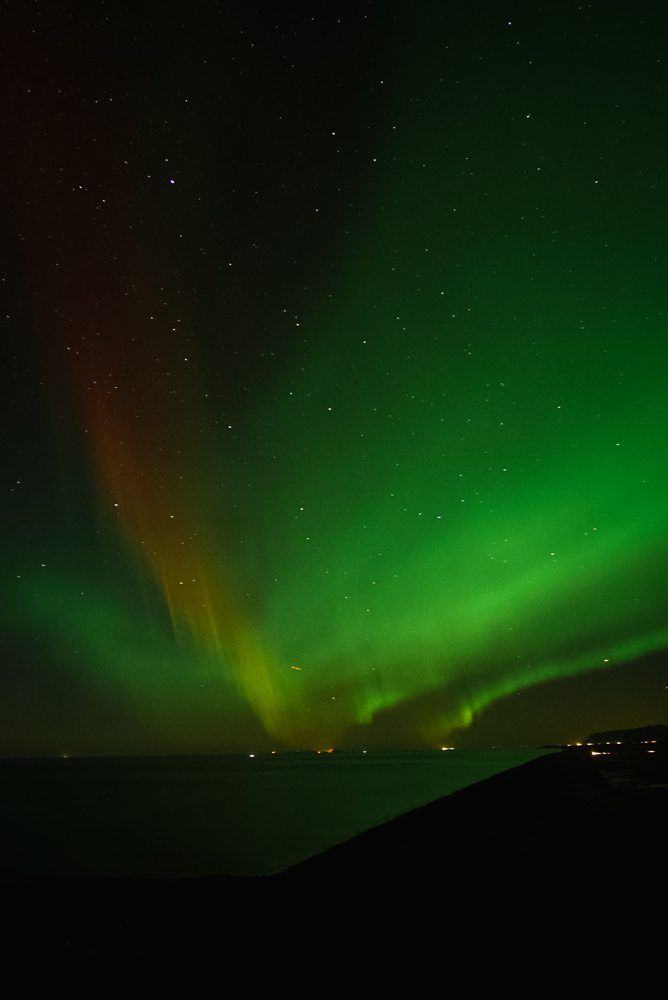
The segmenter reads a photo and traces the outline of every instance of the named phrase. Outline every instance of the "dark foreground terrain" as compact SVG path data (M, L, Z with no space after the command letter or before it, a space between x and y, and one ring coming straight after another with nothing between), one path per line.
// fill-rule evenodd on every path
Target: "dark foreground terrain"
M578 938L602 923L611 941L628 936L628 927L646 921L648 935L665 907L665 848L668 805L668 749L665 744L587 747L558 751L471 786L361 835L279 875L260 878L221 877L172 880L5 879L2 885L5 913L11 913L11 948L24 948L50 961L68 958L85 963L113 953L118 961L155 955L188 958L225 954L231 959L245 949L260 961L274 949L292 960L303 950L358 947L365 934L390 929L395 939L407 941L437 933L451 942L464 934L469 943L478 935L517 934L519 940L547 922Z
M564 750L501 774L407 814L308 861L281 876L296 885L319 879L340 885L361 875L369 884L380 884L390 876L405 893L419 881L446 887L470 878L470 883L513 884L517 891L562 890L576 877L602 888L611 881L628 879L637 888L654 885L661 872L668 814L668 746L603 746Z

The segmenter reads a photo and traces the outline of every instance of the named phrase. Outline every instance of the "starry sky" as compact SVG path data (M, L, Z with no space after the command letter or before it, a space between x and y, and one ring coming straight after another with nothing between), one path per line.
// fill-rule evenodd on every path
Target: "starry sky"
M0 753L162 753L293 748L511 745L577 739L595 729L666 721L668 621L668 391L668 186L668 19L658 3L362 3L322 9L311 4L196 3L10 2L1 41L3 159L1 305L3 361Z

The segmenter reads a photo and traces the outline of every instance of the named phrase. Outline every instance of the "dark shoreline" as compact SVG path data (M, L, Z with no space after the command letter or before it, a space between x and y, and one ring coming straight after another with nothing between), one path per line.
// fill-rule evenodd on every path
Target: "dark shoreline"
M21 925L21 914L48 950L94 956L114 939L128 955L173 938L187 952L215 939L217 931L206 914L233 915L239 926L264 926L267 920L278 921L276 933L287 940L289 927L299 927L299 934L315 934L313 922L337 912L346 920L378 923L420 912L425 899L439 898L442 912L466 922L504 910L510 898L525 911L566 921L569 911L605 909L617 904L641 908L664 893L665 820L668 807L668 748L659 745L651 755L645 747L618 747L594 758L589 747L555 752L472 785L356 837L278 875L259 877L211 877L176 879L78 879L2 878L3 895Z
M278 877L296 885L315 881L342 885L363 871L365 880L378 886L390 877L399 891L409 892L416 883L458 884L468 877L475 883L500 886L505 884L530 897L547 888L561 892L569 885L601 891L611 879L625 881L637 891L655 886L661 877L668 806L668 749L664 746L648 754L646 747L627 747L604 750L595 758L587 747L565 750L527 763L440 799L307 861Z
M367 879L412 880L418 872L447 875L453 855L496 872L501 861L511 859L520 869L531 855L548 852L556 863L576 862L587 844L592 845L592 867L596 867L595 859L632 854L632 848L648 847L656 838L659 843L668 805L668 744L651 748L633 745L593 748L587 746L558 750L463 788L351 838L277 874L258 876L210 876L175 878L70 877L18 875L0 868L0 881L5 885L163 885L277 886L287 882L294 884L332 880L338 883L354 880L362 868Z

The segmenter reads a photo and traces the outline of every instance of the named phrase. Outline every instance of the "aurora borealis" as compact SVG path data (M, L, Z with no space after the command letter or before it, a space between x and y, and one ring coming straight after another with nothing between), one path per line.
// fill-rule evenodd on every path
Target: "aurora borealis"
M139 3L128 12L57 2L45 9L10 3L3 43L3 135L11 137L4 166L4 430L3 752L155 752L327 746L438 746L494 705L515 717L514 696L569 678L615 675L608 725L660 720L665 712L665 650L668 645L667 369L668 69L665 16L658 5L468 4L465 13L443 5L361 4L353 11L265 11L257 5ZM544 738L573 739L582 733L550 729L549 696ZM655 718L641 716L655 697Z

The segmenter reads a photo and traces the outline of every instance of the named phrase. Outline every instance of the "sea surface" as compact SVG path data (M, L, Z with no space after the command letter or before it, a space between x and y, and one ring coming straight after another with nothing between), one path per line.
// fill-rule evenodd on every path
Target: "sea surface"
M4 876L92 876L165 878L216 875L266 875L278 872L383 822L550 751L497 749L415 753L351 754L286 753L274 755L0 760L0 874Z

